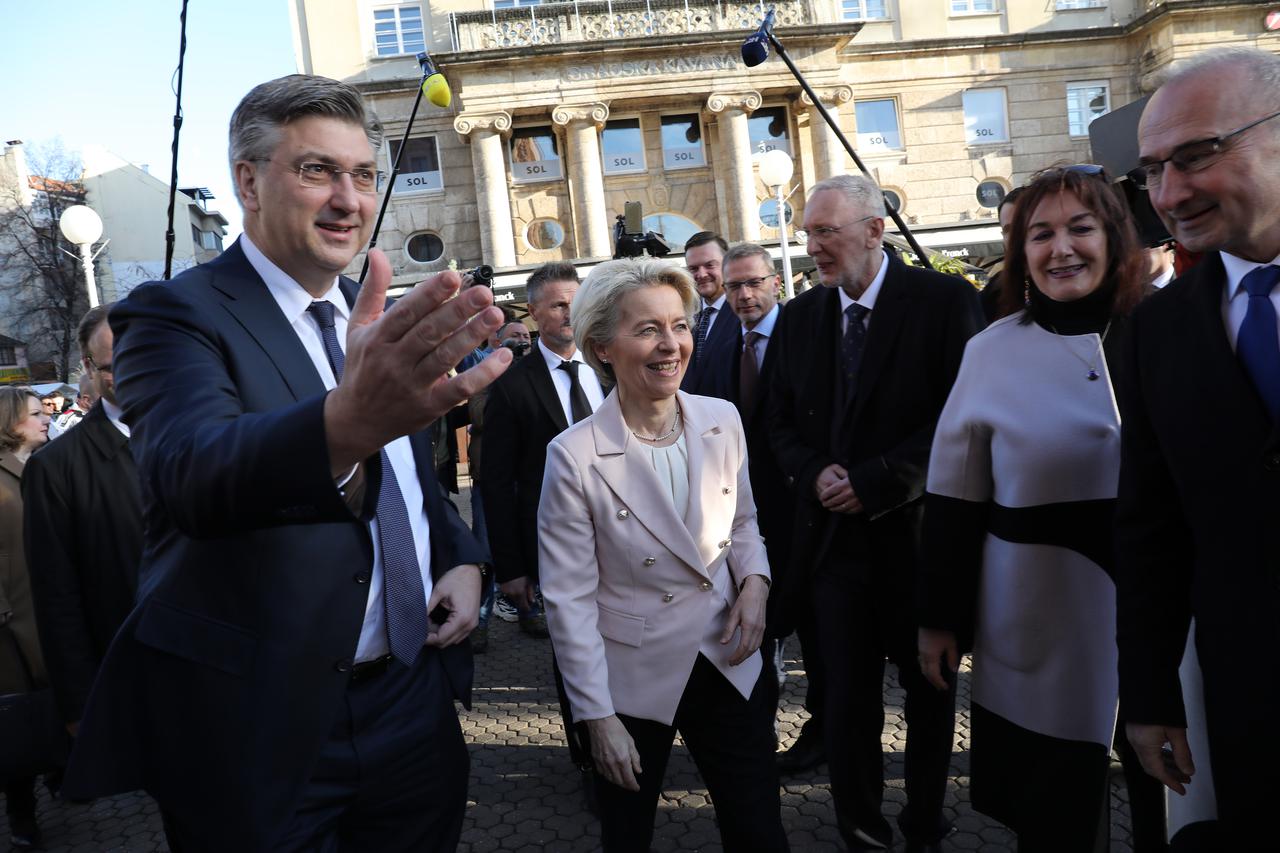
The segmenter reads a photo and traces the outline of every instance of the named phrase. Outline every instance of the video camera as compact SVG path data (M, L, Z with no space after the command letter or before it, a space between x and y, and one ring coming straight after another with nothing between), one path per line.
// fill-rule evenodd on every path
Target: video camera
M624 214L617 215L614 231L615 249L613 259L638 257L645 254L655 257L660 257L669 253L670 248L663 235L652 231L644 231L642 203L629 201L624 204Z
M532 344L528 342L516 339L509 339L500 344L501 347L509 349L513 354L514 359L520 359L530 352Z
M483 286L492 289L493 285L494 271L492 266L483 264L469 270L460 273L462 280L462 289L466 289L473 286Z

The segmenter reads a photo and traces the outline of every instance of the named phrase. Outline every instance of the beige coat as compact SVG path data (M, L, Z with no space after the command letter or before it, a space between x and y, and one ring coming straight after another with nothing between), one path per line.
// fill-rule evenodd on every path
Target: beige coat
M671 724L698 653L710 631L722 631L741 582L751 574L770 575L752 498L743 430L736 407L725 401L680 393L690 474L688 518L681 520L647 456L625 426L615 391L592 416L563 432L550 444L538 516L540 580L556 655L575 720L599 719L617 713ZM749 696L763 665L758 652L734 668L727 664L739 640L737 633L728 645L713 643L708 656L743 696Z
M0 614L13 613L8 626L16 636L39 685L43 686L47 679L38 637L23 537L23 507L20 485L24 463L11 453L0 450ZM26 680L9 638L0 631L0 693L26 692Z

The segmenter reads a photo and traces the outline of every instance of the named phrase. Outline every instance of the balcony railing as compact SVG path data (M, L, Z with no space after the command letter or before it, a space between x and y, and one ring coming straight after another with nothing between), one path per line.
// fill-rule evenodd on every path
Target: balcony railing
M755 29L769 8L774 7L778 24L791 26L815 23L811 0L777 0L763 3L717 2L710 0L606 0L602 2L565 2L450 14L452 47L455 52L645 37L658 35Z

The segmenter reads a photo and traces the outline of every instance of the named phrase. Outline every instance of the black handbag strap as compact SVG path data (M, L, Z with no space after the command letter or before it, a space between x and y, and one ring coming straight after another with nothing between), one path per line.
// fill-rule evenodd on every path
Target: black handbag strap
M17 636L10 625L6 623L3 627L4 632L9 638L21 667L26 678L27 690L29 692L36 690L36 684L33 672L29 662L21 647Z

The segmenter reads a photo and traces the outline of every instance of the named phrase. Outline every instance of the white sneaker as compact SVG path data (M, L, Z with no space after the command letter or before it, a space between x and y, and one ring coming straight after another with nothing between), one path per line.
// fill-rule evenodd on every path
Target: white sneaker
M493 613L506 622L515 622L519 620L519 615L515 605L510 602L504 595L499 594L496 599L493 608Z

